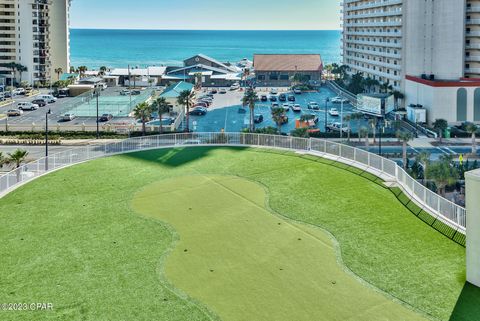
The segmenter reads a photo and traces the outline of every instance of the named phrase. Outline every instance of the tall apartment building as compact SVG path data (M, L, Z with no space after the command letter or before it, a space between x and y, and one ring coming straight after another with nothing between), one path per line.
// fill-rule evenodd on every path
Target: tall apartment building
M480 0L343 0L343 55L344 63L350 66L352 73L359 72L383 83L387 82L405 95L405 105L419 104L427 108L429 123L440 117L452 123L460 123L466 121L480 122L480 56Z
M21 79L27 81L32 84L45 82L56 79L55 69L60 68L67 72L69 68L69 14L70 0L0 0L0 64L15 62L26 67L27 71L14 75L17 81ZM13 75L11 70L0 66L0 75L6 84L11 84Z

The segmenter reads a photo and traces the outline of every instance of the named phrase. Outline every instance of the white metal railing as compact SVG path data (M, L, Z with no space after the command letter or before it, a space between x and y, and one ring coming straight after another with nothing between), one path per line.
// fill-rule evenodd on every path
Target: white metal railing
M466 228L466 209L434 193L409 176L406 172L393 161L354 147L322 139L310 138L311 139L283 136L243 133L180 133L132 138L116 142L82 147L57 153L24 165L0 177L0 197L5 195L20 186L44 174L72 165L99 158L115 155L144 150L184 146L216 145L221 146L253 146L286 149L308 153L342 162L369 172L401 188L407 196L430 215L446 224L460 233L465 234Z

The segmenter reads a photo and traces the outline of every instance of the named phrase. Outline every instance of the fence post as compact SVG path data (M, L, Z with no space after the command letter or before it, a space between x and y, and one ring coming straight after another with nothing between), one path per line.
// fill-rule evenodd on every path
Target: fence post
M312 149L312 138L308 138L308 151L311 151Z

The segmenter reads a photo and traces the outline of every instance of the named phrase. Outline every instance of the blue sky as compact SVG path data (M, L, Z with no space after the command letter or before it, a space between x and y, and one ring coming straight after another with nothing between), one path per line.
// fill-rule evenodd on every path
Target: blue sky
M339 0L202 0L73 0L71 14L71 28L136 29L222 29L259 30L264 29L287 30L294 29L305 30L313 30L340 29Z

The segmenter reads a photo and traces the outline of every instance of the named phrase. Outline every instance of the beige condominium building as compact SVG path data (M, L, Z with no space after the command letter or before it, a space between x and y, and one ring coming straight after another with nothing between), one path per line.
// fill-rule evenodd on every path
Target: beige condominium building
M467 121L480 122L480 0L344 0L342 13L343 19L343 60L351 69L352 73L360 72L383 83L387 82L405 95L404 105L421 105L427 109L427 116L429 123L439 118L447 119L451 123L461 123Z
M57 80L54 70L59 68L67 72L69 68L69 14L70 0L0 0L0 64L4 64L14 62L27 68L25 72L16 72L13 77L11 69L0 67L0 83L10 84L14 76L16 81L25 80L32 84Z

